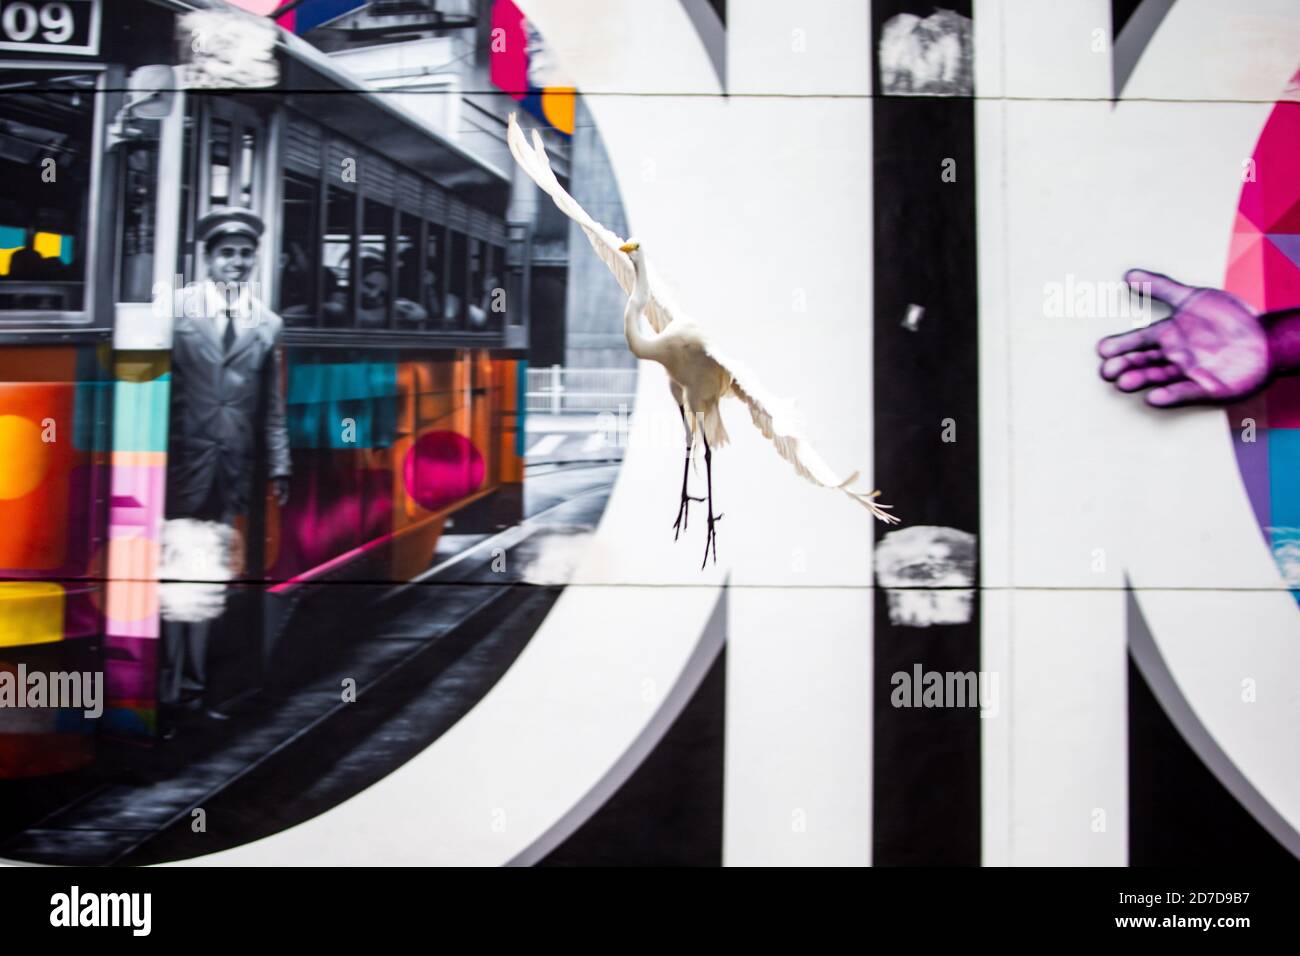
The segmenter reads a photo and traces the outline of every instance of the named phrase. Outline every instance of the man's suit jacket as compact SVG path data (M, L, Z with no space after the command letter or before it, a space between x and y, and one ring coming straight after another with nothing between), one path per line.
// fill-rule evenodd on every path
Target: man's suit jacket
M190 516L201 510L214 490L226 519L247 513L252 496L254 465L260 439L265 444L268 478L287 477L291 470L279 347L283 323L279 316L252 298L248 317L230 316L238 335L227 353L210 311L212 300L204 283L186 287L181 314L174 322L167 504L169 517Z

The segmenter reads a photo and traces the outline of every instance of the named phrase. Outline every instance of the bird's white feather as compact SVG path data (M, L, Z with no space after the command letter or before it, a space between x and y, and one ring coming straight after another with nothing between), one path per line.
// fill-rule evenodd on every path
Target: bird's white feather
M545 147L537 130L533 130L533 145L529 144L513 113L509 117L507 136L509 148L518 163L542 190L550 196L561 211L580 226L599 258L608 266L622 289L630 296L635 284L635 272L631 259L618 249L626 241L592 218L558 181L550 165ZM644 310L645 317L655 332L662 332L673 320L675 311L665 292L663 283L656 277L651 277L655 288Z
M771 441L780 455L792 465L797 474L816 485L840 491L867 509L877 518L886 523L898 523L899 519L885 510L893 506L879 504L874 500L879 494L878 490L866 493L849 488L860 475L856 470L846 478L841 478L799 431L792 402L777 398L766 391L753 373L736 360L723 354L712 342L707 350L710 357L729 373L731 380L729 394L738 399L748 408L753 423L765 437Z

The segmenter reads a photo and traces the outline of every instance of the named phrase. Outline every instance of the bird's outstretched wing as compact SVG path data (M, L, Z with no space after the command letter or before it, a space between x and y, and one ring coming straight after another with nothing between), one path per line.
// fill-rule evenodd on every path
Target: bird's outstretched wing
M775 398L767 393L748 369L735 360L723 354L710 342L706 347L707 354L731 376L730 395L736 397L748 407L753 423L774 445L779 454L791 464L799 475L816 485L840 491L867 509L878 519L887 524L899 523L900 519L887 511L892 505L878 504L874 499L881 493L877 490L866 493L849 488L860 476L856 470L843 480L798 431L790 404Z
M635 283L635 271L630 259L618 249L626 241L591 217L558 181L552 169L538 130L533 130L533 143L529 146L513 112L509 117L507 135L509 148L518 163L542 190L552 197L557 207L581 227L598 256L605 262L624 291L631 296ZM674 309L661 292L653 292L643 312L655 332L662 332L673 319ZM653 276L652 288L663 289L662 283Z

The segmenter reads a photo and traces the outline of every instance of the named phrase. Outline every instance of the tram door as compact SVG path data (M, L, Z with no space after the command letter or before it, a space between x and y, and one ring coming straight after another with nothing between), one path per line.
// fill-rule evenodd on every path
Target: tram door
M187 283L208 279L204 251L196 241L195 224L215 206L246 207L260 216L269 228L262 238L259 265L252 275L253 295L270 305L269 278L272 198L266 195L268 162L268 124L255 108L229 95L189 93L185 119L179 225L178 271ZM262 687L262 631L264 587L253 585L227 589L225 612L213 625L209 653L211 695L217 701L234 701ZM267 469L261 442L257 442L249 513L235 521L243 546L243 567L236 577L250 582L262 578L267 562L266 533L269 504L261 491L267 487ZM260 388L258 379L249 379L249 388Z

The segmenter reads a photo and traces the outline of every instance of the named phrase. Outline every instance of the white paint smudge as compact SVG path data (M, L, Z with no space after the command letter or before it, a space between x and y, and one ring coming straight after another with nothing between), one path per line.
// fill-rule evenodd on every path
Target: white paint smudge
M275 86L280 78L275 53L277 27L272 20L235 10L202 10L187 13L178 20L178 42L183 62L178 68L178 83L183 88L262 88Z
M159 577L162 581L159 587L161 615L165 621L192 623L214 620L225 611L226 583L235 576L236 568L241 564L242 540L234 529L222 523L185 519L174 519L165 522L162 535Z
M952 11L940 9L923 19L911 14L898 14L885 24L878 44L882 91L891 94L952 96L973 94L972 51L972 20Z
M593 533L586 531L565 534L552 531L548 533L539 553L527 563L520 573L522 581L529 584L555 586L566 585L571 582L576 568L586 553L594 537Z
M973 612L976 551L976 537L970 533L947 527L919 525L887 533L877 545L875 554L877 582L886 590L890 624L919 627L965 623L971 619Z

